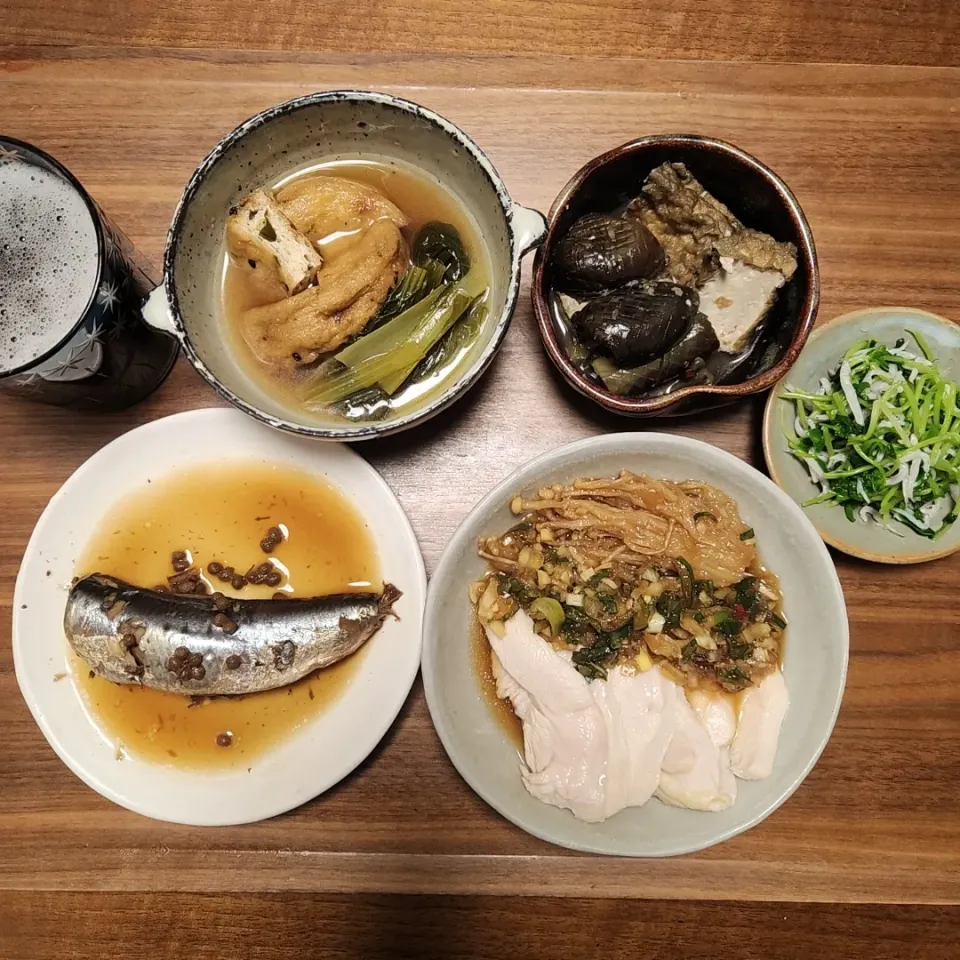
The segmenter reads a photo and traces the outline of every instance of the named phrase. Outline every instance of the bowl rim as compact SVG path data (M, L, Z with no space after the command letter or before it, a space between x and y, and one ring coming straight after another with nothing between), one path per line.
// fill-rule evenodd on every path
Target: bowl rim
M425 697L433 726L451 763L470 788L500 815L529 834L554 845L581 852L647 858L657 858L694 853L733 838L762 822L790 798L818 762L833 733L845 691L849 660L849 620L842 585L833 560L812 523L797 503L760 470L726 450L704 441L659 431L601 434L554 447L520 465L484 494L464 518L448 541L429 579L424 615L421 672ZM822 736L806 762L788 781L784 789L753 816L734 826L719 832L706 843L680 841L661 853L613 851L589 842L559 840L531 819L498 802L485 787L462 769L450 733L452 722L440 709L434 651L442 641L438 609L439 584L465 539L469 540L469 530L496 504L502 504L525 483L525 477L576 463L589 463L593 456L622 443L630 444L632 453L642 452L649 444L665 443L669 446L694 452L706 450L738 472L750 476L762 486L766 486L798 523L812 534L812 546L830 573L842 616L840 624L840 664L836 696L830 704Z
M949 556L960 550L960 541L941 549L898 556L871 551L832 535L808 515L810 520L825 543L846 554L863 560L893 565L908 565L929 562ZM900 311L920 315L960 332L960 324L941 315L920 308L892 304L867 307L841 314L818 325L807 341L813 343L835 328L845 326L888 311ZM789 492L776 465L772 450L775 433L774 418L779 398L776 390L771 390L765 404L761 430L761 437L765 461L770 477L794 502L799 504Z
M389 435L408 429L437 415L471 390L489 366L500 347L514 315L520 291L522 248L513 222L515 205L502 178L479 145L459 127L436 112L413 101L390 94L358 89L339 89L317 92L290 99L266 108L241 123L220 139L196 168L185 186L174 212L167 235L163 257L163 286L166 303L178 338L192 366L220 396L248 415L268 425L297 435L340 442L355 442ZM174 279L175 267L186 213L205 178L226 151L255 129L292 113L318 105L342 102L386 106L428 121L440 129L467 151L494 190L502 211L510 246L510 276L505 303L486 346L458 379L428 403L395 420L386 422L376 421L362 428L303 423L269 413L243 398L221 382L199 356L184 325Z
M589 160L569 179L549 209L547 233L535 256L531 289L534 312L542 343L553 364L572 387L607 410L625 415L644 416L662 413L686 398L700 395L734 399L766 390L781 378L796 360L814 325L820 298L819 265L811 228L796 197L779 175L751 154L726 141L696 134L679 133L644 136L619 145ZM618 397L589 380L571 363L556 336L544 285L545 273L549 255L555 242L558 218L590 174L625 154L642 152L649 147L678 146L711 150L756 172L775 189L795 226L800 242L798 246L798 266L808 277L807 291L800 309L799 322L785 354L777 364L760 375L737 384L697 384L684 387L664 396L645 398Z

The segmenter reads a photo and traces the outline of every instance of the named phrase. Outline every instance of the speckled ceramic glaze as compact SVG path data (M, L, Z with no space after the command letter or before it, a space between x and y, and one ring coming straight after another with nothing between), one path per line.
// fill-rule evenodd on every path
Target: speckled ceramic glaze
M912 349L917 349L906 330L912 329L920 333L935 356L941 373L960 383L960 325L928 312L907 307L890 306L862 310L841 316L816 330L783 384L810 391L817 388L821 378L837 367L840 358L851 345L868 336L893 347L900 338L905 338ZM960 522L939 539L931 540L918 535L903 524L892 523L893 532L873 523L849 522L840 506L818 503L803 509L827 543L851 555L878 562L904 564L933 560L960 550ZM763 445L770 476L799 504L818 493L803 464L789 453L787 434L793 436L795 405L778 397L776 388L768 397L763 424Z
M515 308L519 288L521 255L541 241L546 229L544 215L513 203L493 166L473 140L447 120L415 103L385 94L355 91L332 91L299 98L271 108L243 123L216 146L194 173L177 208L169 234L164 259L164 281L147 304L147 316L155 325L174 331L195 368L218 392L245 412L277 428L325 439L358 440L399 431L436 414L471 387L490 363L500 345ZM220 297L225 225L229 209L251 191L320 161L364 157L414 166L452 191L476 224L490 252L491 268L490 315L471 356L458 374L415 410L374 423L325 422L298 412L268 394L242 369L225 343Z
M551 206L547 236L536 257L531 296L545 350L562 375L576 390L612 412L639 417L693 414L769 388L788 370L798 356L814 324L819 302L819 274L813 237L800 205L783 180L757 159L732 144L700 136L680 134L643 137L620 146L591 160L572 177ZM589 212L611 212L636 196L650 171L664 162L683 162L708 191L727 206L745 225L771 234L775 239L796 244L799 264L795 275L780 291L746 379L736 383L683 386L663 396L617 397L581 372L570 361L559 340L549 302L554 272L554 251L575 220Z
M848 656L848 623L841 586L827 550L802 510L760 472L728 453L700 441L659 433L630 433L596 437L557 448L520 467L481 500L451 538L429 582L422 665L424 688L433 723L451 760L468 784L498 812L528 832L553 843L579 850L627 856L667 856L698 850L732 837L764 819L791 795L815 764L832 731L843 694ZM477 538L502 532L517 522L508 507L513 494L531 495L544 484L615 475L624 468L674 480L699 479L714 484L737 501L743 521L754 528L761 561L780 577L788 626L783 668L790 699L772 775L763 781L737 781L737 800L728 810L712 813L670 807L655 801L623 811L601 823L588 823L532 797L523 787L517 750L483 698L471 659L470 634L473 614L468 597L469 585L485 573L485 564L477 554Z

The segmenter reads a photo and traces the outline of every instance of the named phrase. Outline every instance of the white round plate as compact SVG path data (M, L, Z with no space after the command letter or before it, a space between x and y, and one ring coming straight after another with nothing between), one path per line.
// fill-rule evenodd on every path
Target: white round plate
M356 768L377 745L400 711L419 669L426 576L417 540L398 500L377 472L348 447L321 443L276 432L233 410L216 408L181 413L141 426L111 442L77 469L50 501L37 524L21 564L14 595L13 648L16 673L22 694L51 746L74 773L102 795L131 810L158 819L194 825L224 825L257 821L283 813L321 794ZM395 608L400 620L389 618L368 643L369 649L347 687L328 709L246 768L222 771L195 771L142 761L116 760L115 745L103 736L88 715L71 680L54 681L54 676L65 671L67 644L61 623L75 559L95 532L101 518L124 496L171 472L210 461L214 451L229 451L230 458L287 464L309 472L338 489L363 516L377 547L382 578L404 591Z
M832 731L844 689L848 655L848 624L842 590L832 561L818 533L799 507L778 487L747 463L706 443L668 434L633 433L601 436L557 448L520 467L482 499L452 537L430 582L424 631L423 682L431 717L448 755L467 783L503 816L535 836L571 849L624 856L667 856L699 850L739 834L764 819L793 793L815 764ZM790 698L772 776L762 781L738 781L736 802L723 812L703 812L667 806L653 799L641 807L629 808L600 823L588 823L533 798L522 785L517 751L483 699L471 662L469 585L486 571L476 551L477 537L502 532L516 522L507 505L514 494L531 495L543 485L586 477L612 476L625 469L674 480L699 479L712 483L735 499L744 522L755 529L760 558L780 579L788 628L782 667Z

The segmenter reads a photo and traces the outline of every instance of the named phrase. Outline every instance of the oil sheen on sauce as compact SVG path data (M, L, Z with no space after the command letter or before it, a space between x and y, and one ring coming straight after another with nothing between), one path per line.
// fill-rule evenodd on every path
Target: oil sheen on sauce
M243 461L227 461L155 478L150 485L118 504L76 562L75 575L103 572L146 587L162 583L172 574L171 552L188 549L213 590L250 599L271 597L277 588L248 585L238 592L205 573L207 564L216 560L242 571L266 559L258 544L270 526L282 526L288 537L269 555L288 575L282 590L297 597L380 588L378 562L370 533L359 515L337 490L296 468ZM191 768L251 767L255 759L335 703L367 654L365 645L352 657L283 688L241 697L213 698L194 703L189 697L91 677L85 663L70 650L67 663L90 717L107 739L116 745L118 758L147 760ZM218 746L217 737L230 733L230 747Z
M491 284L490 255L476 223L447 187L412 167L395 160L361 158L326 161L304 168L269 185L271 189L277 190L296 180L319 176L337 176L372 186L401 210L411 222L402 232L410 244L426 222L437 221L451 224L457 229L471 263L471 272L478 274L482 287ZM244 369L263 390L297 412L298 416L308 415L302 403L303 388L314 374L310 367L291 373L281 372L257 359L244 341L241 332L240 314L247 309L262 304L244 278L244 273L233 266L224 251L222 303L227 342ZM394 411L418 405L463 360L458 360L450 370L443 369L429 382L400 391L395 398ZM353 234L334 233L316 244L326 264L334 263L339 255L350 247L356 240Z

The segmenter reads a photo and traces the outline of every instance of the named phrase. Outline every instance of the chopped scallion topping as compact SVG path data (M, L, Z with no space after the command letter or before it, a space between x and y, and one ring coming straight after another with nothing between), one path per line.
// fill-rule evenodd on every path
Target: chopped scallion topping
M920 352L908 349L903 339L891 347L870 338L850 346L833 372L812 392L788 387L779 395L797 406L793 434L787 433L788 444L793 455L803 462L819 492L803 504L834 503L841 507L850 522L901 522L921 536L933 539L942 536L960 515L960 409L957 384L942 375L927 343L919 333L908 331Z

